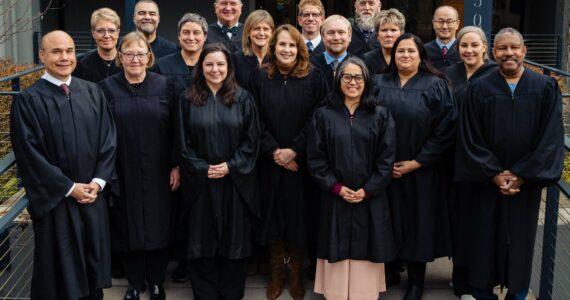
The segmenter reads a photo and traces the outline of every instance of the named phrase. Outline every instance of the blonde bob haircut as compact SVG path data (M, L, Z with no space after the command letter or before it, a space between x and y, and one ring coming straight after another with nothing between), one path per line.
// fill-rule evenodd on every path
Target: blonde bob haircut
M143 34L135 31L136 32L131 32L125 35L121 40L118 47L119 54L116 59L116 65L122 69L122 64L119 57L123 54L121 54L124 46L125 47L135 43L142 46L143 44L147 48L148 52L148 60L146 68L147 70L153 66L155 58L149 43Z
M263 22L267 23L270 26L272 35L275 31L275 27L273 19L267 11L262 9L258 9L249 14L245 22L243 32L244 36L242 39L242 51L245 56L252 56L254 55L251 42L249 35L252 30L259 24Z
M379 32L382 25L389 23L396 25L400 30L401 34L405 33L405 28L406 22L405 17L398 9L392 8L386 10L382 10L375 19L374 24L374 28L376 32Z
M90 23L91 29L95 29L98 22L102 20L108 21L112 23L116 26L117 29L121 29L120 28L121 23L120 18L116 12L109 8L105 7L96 10L92 13Z

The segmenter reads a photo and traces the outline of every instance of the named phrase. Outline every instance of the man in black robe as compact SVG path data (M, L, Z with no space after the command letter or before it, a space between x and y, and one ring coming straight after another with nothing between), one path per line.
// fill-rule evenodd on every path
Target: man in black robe
M135 6L133 20L137 31L142 33L147 39L151 46L155 59L158 59L167 55L178 51L178 47L173 43L157 35L157 30L160 20L159 9L157 3L152 0L139 0Z
M330 15L323 23L321 27L321 32L326 51L321 54L314 56L310 59L311 64L316 68L322 71L325 77L329 91L332 89L336 69L344 59L351 56L347 49L351 40L352 31L350 22L345 17L338 15Z
M521 33L511 28L505 28L497 33L493 51L499 70L491 72L473 83L468 90L459 124L458 147L455 163L455 179L472 186L473 195L470 205L471 216L470 249L468 264L469 274L468 280L474 297L479 300L498 299L491 290L499 284L509 289L506 299L525 299L528 292L542 188L558 181L561 175L564 153L561 93L555 80L524 68L523 63L526 50Z
M215 0L214 5L217 22L209 25L208 30L208 36L206 41L206 45L213 43L222 43L232 54L242 50L242 46L243 24L238 22L242 11L243 4L241 0Z
M34 267L31 286L31 299L103 299L102 289L111 286L109 232L107 202L99 193L111 178L114 170L116 137L115 128L103 95L96 85L71 76L76 63L74 42L68 34L62 31L49 32L42 39L39 57L46 67L43 77L15 98L12 105L11 118L11 140L20 175L30 203L28 209L33 221L34 238Z
M108 8L101 8L93 12L91 16L91 30L92 36L97 45L97 48L87 53L78 63L72 75L85 80L96 83L114 74L118 73L121 69L114 63L118 52L116 46L120 31L120 19L116 12Z
M455 38L460 22L458 13L456 9L450 6L440 6L435 10L432 22L434 30L436 34L436 39L429 42L424 45L433 66L441 70L446 67L454 64L460 61L459 53L455 42L456 38Z
M301 28L301 34L309 52L310 57L312 57L322 53L325 51L324 44L322 41L322 37L320 33L320 29L324 19L325 11L323 4L320 0L302 0L298 5L298 18L297 16L298 23Z
M376 37L377 35L374 26L375 19L381 9L381 4L380 0L354 0L355 14L354 22L352 25L352 39L347 51L361 58L362 58L365 53L375 49L379 49L380 45Z

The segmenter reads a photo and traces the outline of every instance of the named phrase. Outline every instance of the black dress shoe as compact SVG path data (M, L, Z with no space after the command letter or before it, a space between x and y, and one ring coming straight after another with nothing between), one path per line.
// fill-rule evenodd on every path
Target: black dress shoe
M183 261L179 261L178 265L171 275L171 278L172 282L177 283L184 283L189 281L190 279L187 262Z
M407 289L406 293L403 299L404 300L421 300L424 288L419 286L413 285L409 285Z
M155 300L166 300L164 288L160 285L152 285L150 289L150 299Z
M124 300L140 300L139 295L140 297L140 292L132 286L129 286L124 296Z

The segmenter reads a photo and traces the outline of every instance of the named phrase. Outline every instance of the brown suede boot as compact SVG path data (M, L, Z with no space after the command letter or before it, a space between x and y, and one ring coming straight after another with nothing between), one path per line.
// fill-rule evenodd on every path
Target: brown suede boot
M285 247L283 242L277 242L269 244L269 249L271 273L271 278L266 294L267 299L272 300L277 299L280 295L282 291L284 283L284 264L286 263L285 252Z
M303 248L288 245L288 252L291 258L288 265L290 270L289 277L289 290L291 297L295 300L300 300L304 298L305 291L303 281L302 271L305 249Z

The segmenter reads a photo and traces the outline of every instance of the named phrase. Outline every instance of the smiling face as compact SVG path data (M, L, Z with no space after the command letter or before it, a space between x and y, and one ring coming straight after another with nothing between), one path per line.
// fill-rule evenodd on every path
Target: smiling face
M143 32L146 36L156 33L160 20L158 8L154 3L138 3L135 8L134 21L136 27L138 31Z
M323 28L324 32L323 41L325 47L329 53L334 56L338 56L344 53L347 49L351 40L351 35L352 33L349 29L348 24L341 19L336 19L326 24L326 28Z
M383 49L392 49L394 44L397 39L402 33L399 26L393 23L386 22L380 26L378 34L378 40L380 44Z
M97 22L92 30L92 35L96 43L98 48L109 51L115 48L117 44L119 34L119 30L115 24L115 23L102 19Z
M76 64L75 47L72 38L66 33L62 31L56 31L47 34L42 40L42 47L39 52L39 57L41 61L45 66L46 72L56 78L62 81L66 81L69 77L75 68Z
M215 11L218 21L224 25L233 27L238 21L241 14L243 3L239 0L216 0L214 4Z
M251 42L252 46L262 48L267 46L271 38L272 34L272 30L270 25L265 20L254 25L249 33L249 38Z
M291 68L295 65L297 57L298 50L296 42L288 31L284 30L279 32L275 46L275 56L279 65L287 69Z
M304 5L299 13L298 20L299 25L302 27L302 31L303 35L317 35L320 30L324 17L320 11L319 7L312 5L308 4Z
M204 77L207 84L211 89L217 91L222 85L227 76L228 70L228 63L226 57L223 52L219 51L209 53L205 56L202 64L203 72Z
M464 34L458 44L459 48L459 52L461 60L468 66L473 67L481 65L484 63L484 55L487 49L486 45L478 34L474 32L470 32L465 34Z
M526 47L521 39L517 35L510 33L505 33L495 38L493 52L496 61L499 66L502 73L506 75L516 75L523 67L523 61L526 54Z
M450 7L445 6L437 9L434 14L432 22L433 26L435 32L437 37L442 41L447 42L451 40L455 37L459 24L458 16L456 11Z
M363 73L361 68L357 65L352 63L348 63L342 71L341 79L340 84L341 90L347 100L357 100L361 98L363 92L365 87L365 83L363 79Z
M179 41L181 47L184 51L193 53L201 51L206 40L206 36L200 24L192 22L187 22L180 28L180 32L178 37Z
M411 39L402 39L395 50L395 62L399 72L402 73L414 73L419 70L420 58L419 51L414 41L410 38Z
M140 76L146 72L147 66L149 62L149 58L150 50L147 48L145 43L139 40L128 44L123 44L120 50L119 59L121 60L121 64L125 73L134 77Z

